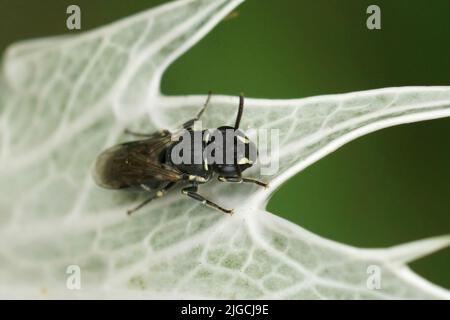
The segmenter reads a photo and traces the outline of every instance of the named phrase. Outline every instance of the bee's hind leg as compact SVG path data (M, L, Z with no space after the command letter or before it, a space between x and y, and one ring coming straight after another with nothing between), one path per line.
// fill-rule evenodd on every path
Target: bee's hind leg
M136 211L137 211L150 202L157 196L153 195L141 203L137 206L131 209L127 210L127 215L130 215Z
M127 215L131 215L131 214L145 206L146 204L150 203L153 199L162 197L164 195L168 188L172 187L171 186L170 184L163 189L155 192L147 186L143 184L141 184L141 186L144 190L152 193L152 195L137 206L129 210L127 210Z
M124 133L132 135L138 137L152 138L153 137L164 136L169 134L171 133L167 130L161 130L156 132L148 133L144 133L132 131L128 129L126 129L125 128Z
M188 129L193 127L195 122L199 120L205 111L210 101L212 95L212 91L209 91L208 94L207 98L203 106L198 113L195 118L189 120L184 123L183 122L182 128L184 129Z

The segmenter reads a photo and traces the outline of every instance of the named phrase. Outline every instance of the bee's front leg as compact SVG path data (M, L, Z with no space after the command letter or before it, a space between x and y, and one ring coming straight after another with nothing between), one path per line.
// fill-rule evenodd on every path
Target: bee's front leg
M256 179L250 178L246 178L239 176L229 177L219 176L218 179L219 181L224 182L240 183L244 182L249 183L253 183L261 186L265 188L269 187L268 186L268 184L264 182L260 181Z
M206 205L211 207L228 214L232 215L233 213L233 209L226 209L211 201L205 198L201 195L197 193L199 187L195 184L193 184L182 189L182 193L188 196L197 201L201 202Z

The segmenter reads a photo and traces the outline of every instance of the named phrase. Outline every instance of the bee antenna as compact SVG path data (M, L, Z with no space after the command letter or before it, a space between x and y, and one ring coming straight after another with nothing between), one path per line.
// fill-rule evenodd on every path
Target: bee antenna
M241 93L239 97L239 107L238 112L235 123L234 128L236 131L239 127L240 123L242 117L244 104L244 97L242 93Z

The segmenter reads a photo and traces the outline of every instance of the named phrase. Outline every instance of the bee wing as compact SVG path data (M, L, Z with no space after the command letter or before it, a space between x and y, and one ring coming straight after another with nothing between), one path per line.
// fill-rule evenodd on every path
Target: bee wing
M94 178L97 184L105 188L116 189L131 187L138 187L142 184L150 185L155 188L168 182L175 182L181 180L182 174L179 170L161 163L161 156L171 141L170 133L163 133L159 136L150 138L145 140L129 142L112 147L106 150L99 155L96 162L95 169Z

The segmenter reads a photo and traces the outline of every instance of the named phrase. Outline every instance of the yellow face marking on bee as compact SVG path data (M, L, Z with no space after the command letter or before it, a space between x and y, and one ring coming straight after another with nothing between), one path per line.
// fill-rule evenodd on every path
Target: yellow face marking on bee
M242 165L245 164L251 164L254 162L250 160L249 159L245 157L241 159L238 161L238 164Z
M163 196L163 192L162 191L158 191L157 193L156 191L156 196L158 197L162 197Z
M247 144L251 141L250 140L246 138L241 136L237 136L237 137L242 143Z

